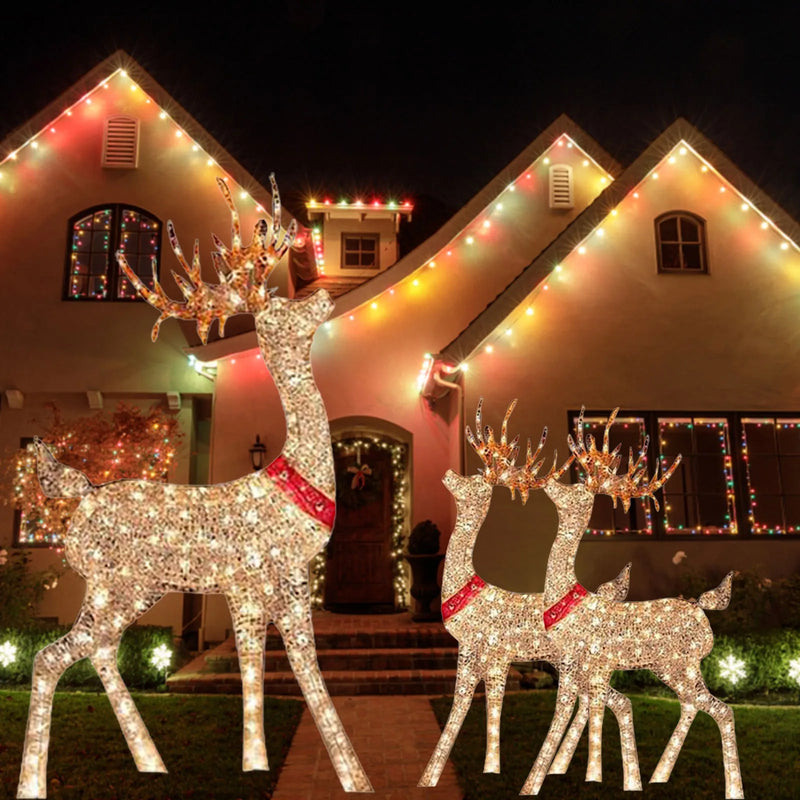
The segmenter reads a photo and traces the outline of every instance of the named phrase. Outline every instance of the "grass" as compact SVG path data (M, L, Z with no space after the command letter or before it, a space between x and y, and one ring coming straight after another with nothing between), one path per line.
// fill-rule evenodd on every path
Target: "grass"
M606 711L603 744L603 784L586 783L587 735L583 736L567 775L546 777L539 797L590 800L630 800L635 797L645 800L701 800L725 797L720 737L715 723L705 714L697 714L668 783L651 785L648 781L679 717L679 706L676 700L633 696L634 720L644 791L634 794L622 791L622 774L618 730L615 719ZM467 800L507 800L517 796L530 770L550 724L555 702L555 691L537 691L506 696L501 721L501 774L483 775L485 740L485 706L482 698L475 699L451 755ZM800 759L797 752L800 739L800 708L736 705L734 709L745 797L775 800L800 797ZM443 725L450 710L452 698L440 698L432 701L438 721Z
M104 800L156 798L187 798L200 799L270 798L304 706L300 701L265 698L265 726L270 772L242 773L242 700L240 696L134 695L134 699L169 771L167 775L138 773L105 694L71 692L56 694L48 768L48 797L52 800ZM0 798L12 798L16 795L30 692L4 691L0 695Z

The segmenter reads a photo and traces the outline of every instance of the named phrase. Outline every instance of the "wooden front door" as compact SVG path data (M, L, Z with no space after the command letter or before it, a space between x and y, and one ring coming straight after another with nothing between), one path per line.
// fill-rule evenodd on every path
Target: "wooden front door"
M393 474L390 451L370 444L353 445L340 448L335 458L337 489L337 509L335 526L327 550L327 563L325 583L325 606L333 610L371 611L376 612L394 610L393 571L391 553L392 531Z

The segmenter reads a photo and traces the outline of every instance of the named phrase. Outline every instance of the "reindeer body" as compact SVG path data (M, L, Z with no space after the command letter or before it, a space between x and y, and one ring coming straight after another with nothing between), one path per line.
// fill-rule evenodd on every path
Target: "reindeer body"
M160 322L171 316L196 320L203 342L214 318L222 325L229 314L253 313L261 355L274 380L284 411L287 433L283 453L265 469L225 484L200 487L127 480L94 487L82 473L58 463L44 446L39 443L39 478L44 492L50 496L82 497L66 535L66 558L87 581L86 597L71 631L36 655L18 798L46 797L46 771L53 692L60 676L69 665L87 656L98 672L139 771L167 771L119 673L115 657L123 631L169 590L225 594L233 620L242 677L243 711L243 770L268 770L263 717L263 666L267 625L273 621L282 636L288 658L345 791L373 791L328 694L317 660L308 583L308 563L327 543L335 517L333 459L327 415L311 369L310 355L314 332L329 316L334 305L324 290L298 302L270 296L265 284L269 272L291 243L291 228L279 248L279 202L274 184L272 237L264 220L257 223L252 244L242 248L238 218L226 184L219 182L233 219L233 248L229 250L217 240L215 264L223 282L210 287L201 281L198 244L191 268L185 260L172 227L168 226L173 249L189 278L176 277L187 302L170 301L154 276L154 290L147 289L120 256L120 265L139 292L162 312L152 334L155 340Z
M487 711L487 736L484 772L500 772L499 734L503 697L509 667L512 661L544 660L557 665L561 658L558 646L545 630L543 622L543 594L513 592L484 582L474 572L473 549L479 531L489 510L493 487L481 476L463 477L449 470L443 480L455 500L457 508L456 524L447 547L442 586L444 624L449 633L459 642L458 664L453 706L445 727L420 781L419 786L433 786L437 783L472 700L476 685L482 680L485 684ZM620 724L626 786L641 788L629 700L612 689L606 700ZM562 772L566 770L586 723L586 716L581 709L560 752L554 771ZM623 597L627 594L629 571L626 567L617 579L600 587L599 593L613 597Z

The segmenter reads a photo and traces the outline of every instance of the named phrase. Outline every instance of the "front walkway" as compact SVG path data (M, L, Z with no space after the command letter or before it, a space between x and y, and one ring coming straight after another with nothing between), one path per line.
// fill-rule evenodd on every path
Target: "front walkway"
M417 788L417 783L438 740L440 731L428 698L417 696L333 697L334 703L359 758L375 790L373 795L356 795L343 792L333 769L326 749L309 712L305 710L279 777L273 800L352 800L360 796L377 800L462 800L464 793L459 787L453 766L449 761L436 788Z

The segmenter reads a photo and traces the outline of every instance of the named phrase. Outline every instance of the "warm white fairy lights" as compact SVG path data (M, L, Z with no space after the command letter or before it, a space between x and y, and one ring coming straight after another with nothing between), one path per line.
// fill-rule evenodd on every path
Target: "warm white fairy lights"
M371 451L378 450L387 451L391 459L392 481L392 511L391 524L392 528L390 557L392 562L394 599L396 608L405 608L409 601L409 587L402 556L405 550L408 515L408 453L406 444L374 436L360 435L356 437L349 436L332 442L335 456L341 456L350 451L358 451L367 456ZM312 603L317 609L323 605L327 565L326 553L320 553L312 561L309 568Z
M243 770L268 769L263 710L263 656L268 622L273 622L281 633L289 660L345 791L372 791L328 693L317 662L308 583L308 564L327 544L335 518L333 457L327 414L310 366L311 348L316 329L330 316L333 306L324 290L298 302L271 296L266 280L292 242L290 236L280 236L280 200L274 186L272 226L259 220L251 245L242 246L238 215L225 185L220 183L234 223L231 249L217 240L216 266L222 282L212 286L201 281L199 254L188 264L171 229L172 247L187 276L181 280L185 302L172 301L157 284L151 292L120 258L126 277L161 314L154 330L167 318L194 319L203 340L211 322L238 313L253 313L263 362L268 366L284 408L287 432L283 453L266 468L224 485L183 486L139 480L118 481L96 487L79 471L58 463L40 441L38 448L40 484L48 496L81 497L66 537L66 558L88 583L83 608L71 631L36 655L18 798L45 797L52 699L60 675L74 662L88 656L100 676L139 771L165 772L164 764L118 672L117 651L123 630L170 590L225 594L233 621L242 678L243 706Z
M17 646L13 644L9 641L5 641L0 647L0 663L3 667L7 667L16 661L17 653Z
M493 486L484 474L466 478L449 470L442 481L455 499L457 513L455 527L448 544L442 584L442 615L446 629L459 642L459 655L453 705L443 732L419 782L419 786L433 786L437 784L471 703L476 685L484 680L487 706L487 735L484 772L500 772L500 720L507 675L511 661L547 660L556 665L561 661L558 649L545 630L543 620L543 595L512 592L486 583L475 573L472 558L475 541L489 509ZM642 790L629 700L611 688L606 703L618 719L621 733L625 788ZM586 724L585 706L582 702L558 756L556 770L565 773ZM626 567L617 579L600 587L598 593L622 600L628 593L629 573ZM477 448L480 455L491 457L480 443ZM481 429L479 409L477 429Z
M171 664L172 658L172 652L168 646L162 643L152 651L150 662L158 671L164 671L168 669Z
M733 655L730 654L719 660L719 664L720 676L726 681L735 686L737 683L745 678L747 673L744 661Z
M696 602L675 598L629 603L616 601L587 591L578 581L574 570L577 552L590 518L596 494L604 494L628 507L634 498L650 498L655 503L654 493L672 476L679 458L660 476L647 477L644 459L646 440L637 457L629 453L627 474L617 475L622 458L618 449L610 450L610 433L617 411L609 417L600 450L594 437L585 437L582 412L575 429L575 438L567 438L572 455L582 469L582 478L573 485L560 484L555 475L539 478L541 444L533 455L529 443L525 466L515 467L516 443L506 444L507 414L499 444L490 430L484 445L491 468L485 472L486 479L522 493L541 486L556 506L559 521L556 537L548 559L544 592L544 624L560 652L559 685L555 713L547 735L521 793L538 794L565 733L576 698L588 697L589 745L587 780L602 780L601 751L603 714L608 695L608 679L614 669L650 669L677 694L681 702L681 716L650 781L663 784L669 778L691 724L699 709L713 717L720 729L727 798L743 798L743 791L732 709L711 695L703 680L700 663L713 647L713 634L703 609L725 609L729 602L733 572L728 575L718 587L701 595Z

